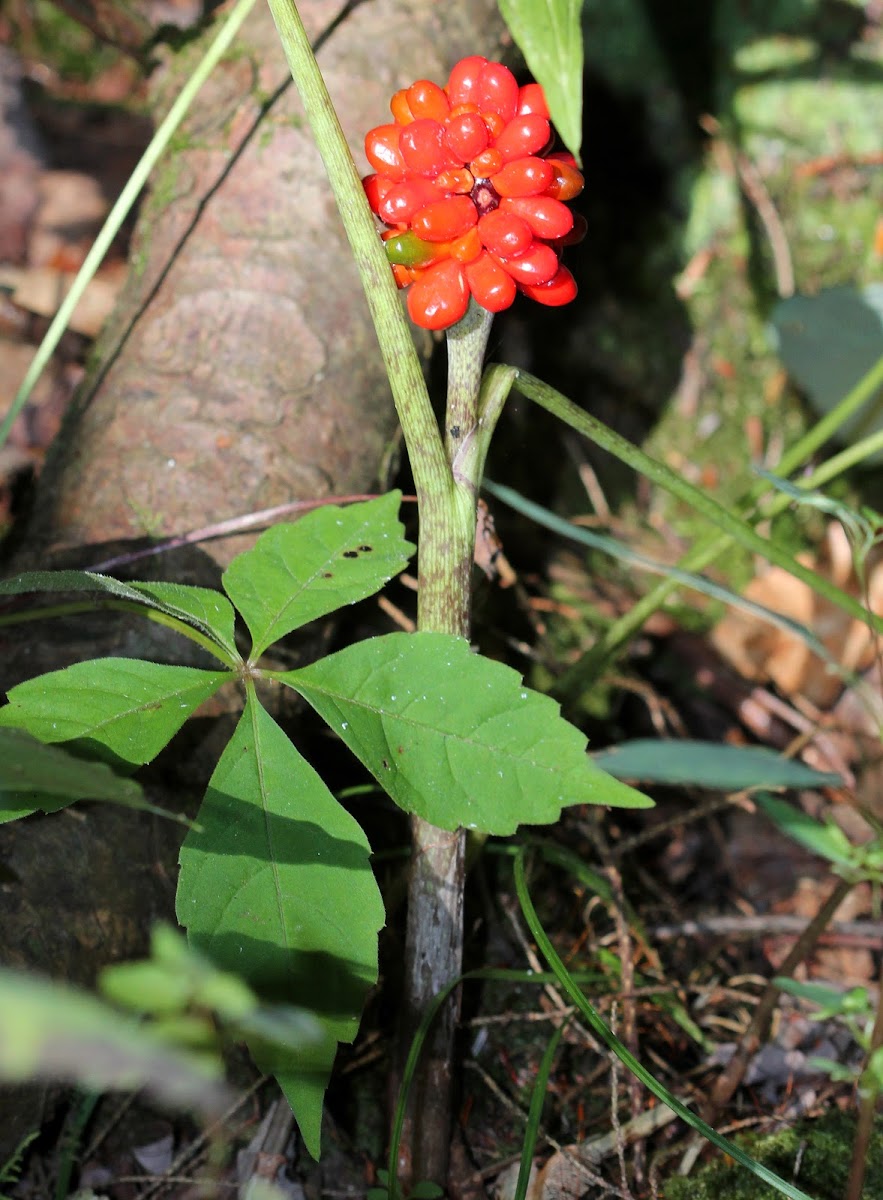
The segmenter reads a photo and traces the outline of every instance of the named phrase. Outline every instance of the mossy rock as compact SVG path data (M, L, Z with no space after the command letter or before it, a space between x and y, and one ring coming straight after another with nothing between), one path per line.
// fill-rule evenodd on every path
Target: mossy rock
M854 1116L837 1111L817 1120L803 1121L790 1128L762 1136L745 1136L736 1140L752 1157L817 1200L842 1200L848 1179L856 1124ZM771 1186L760 1183L756 1176L729 1160L718 1160L689 1177L675 1177L668 1181L664 1189L665 1200L776 1200L781 1194ZM862 1194L863 1200L883 1200L883 1116L877 1119L867 1158L867 1173Z

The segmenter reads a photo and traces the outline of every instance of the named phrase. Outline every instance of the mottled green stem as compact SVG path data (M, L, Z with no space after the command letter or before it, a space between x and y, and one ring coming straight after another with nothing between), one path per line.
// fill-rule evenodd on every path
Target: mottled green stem
M445 450L451 466L453 511L452 540L433 544L431 559L421 561L418 628L469 637L472 571L478 490L485 453L476 453L482 443L479 400L483 362L492 316L473 303L462 321L448 332L448 394L445 421ZM444 831L415 816L412 820L412 865L409 885L405 961L405 991L403 1052L407 1050L424 1014L439 992L462 973L465 833ZM414 1078L404 1123L399 1172L405 1186L420 1179L446 1183L453 1107L453 1047L460 1005L453 1001L442 1010ZM421 541L425 536L427 516L421 512ZM426 570L435 572L430 580L423 574Z

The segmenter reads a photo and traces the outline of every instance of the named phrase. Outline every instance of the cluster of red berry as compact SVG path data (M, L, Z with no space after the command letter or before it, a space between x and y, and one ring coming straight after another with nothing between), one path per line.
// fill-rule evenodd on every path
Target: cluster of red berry
M571 273L559 263L562 247L583 237L586 224L564 204L582 191L583 179L571 154L550 152L553 141L543 89L535 83L520 87L507 67L476 55L461 60L453 69L445 89L424 79L395 94L390 105L395 122L372 129L365 138L366 156L376 172L363 181L371 207L388 228L382 235L399 287L408 287L408 309L415 323L427 329L446 329L464 317L471 294L483 308L495 313L512 305L517 289L546 305L563 305L573 299L577 289Z

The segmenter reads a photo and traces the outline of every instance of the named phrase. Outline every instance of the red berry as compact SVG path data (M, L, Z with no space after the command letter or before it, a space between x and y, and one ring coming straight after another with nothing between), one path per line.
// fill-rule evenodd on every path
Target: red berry
M465 167L451 168L440 173L432 182L436 189L445 192L460 194L467 194L472 191L475 181L471 172Z
M465 313L469 302L469 291L464 274L464 269L455 259L446 259L423 272L408 291L407 304L410 316L417 325L430 330L445 329L459 321Z
M450 104L444 90L432 81L420 80L407 89L406 93L408 105L414 119L421 119L428 118L442 123L450 115Z
M553 178L547 190L549 195L561 201L568 201L580 194L584 185L584 178L580 171L573 165L567 162L563 162L558 158L547 160L553 171Z
M394 94L390 103L390 109L396 123L400 125L407 125L414 119L414 115L411 110L408 102L406 89L401 89Z
M363 179L362 183L372 211L377 214L381 202L388 192L395 186L392 180L382 175L370 174Z
M434 201L419 210L411 220L412 230L422 239L432 242L450 241L461 236L477 223L478 214L474 204L468 196L453 196L446 199Z
M471 161L470 169L475 178L487 178L495 174L504 166L502 155L495 148L488 148Z
M438 121L427 119L419 119L404 128L401 132L400 143L401 155L408 169L420 175L431 177L452 164L450 156L444 145L444 128Z
M450 243L448 248L451 256L464 264L472 262L483 252L482 245L477 229L473 227L464 234Z
M535 285L547 283L554 278L559 266L558 256L554 250L544 243L535 241L526 252L517 257L501 259L501 264L519 285Z
M477 103L478 85L480 72L487 64L487 59L480 56L470 56L459 61L451 71L446 89L447 94L452 108L462 104L471 103Z
M516 287L513 278L485 251L475 260L465 266L464 271L469 288L478 303L490 312L499 312L509 307L515 299Z
M375 211L387 225L407 225L418 210L438 199L438 190L430 179L418 178L406 180L393 185L383 198Z
M546 160L536 157L525 157L508 163L498 172L493 175L492 184L500 196L509 197L531 196L538 195L546 190L553 178L553 170Z
M546 146L550 135L550 126L548 120L535 114L526 114L510 121L495 142L495 148L502 156L505 162L520 157L536 154Z
M529 226L535 236L547 241L552 241L566 236L574 227L574 215L565 205L547 195L542 196L510 198L502 200L498 212L502 214L511 214L518 217Z
M547 306L556 307L569 303L574 299L577 293L577 287L572 275L566 267L560 265L557 273L548 283L539 286L529 285L523 285L522 289L526 295Z
M491 139L495 141L502 133L507 123L502 115L494 111L486 111L481 114Z
M542 87L536 83L530 83L520 88L516 110L517 116L534 113L549 120L550 115Z
M398 124L380 125L368 132L365 139L365 149L366 157L377 172L394 180L404 179L407 173L407 168L401 152L400 139L403 130Z
M534 234L528 224L517 215L507 213L497 208L481 217L478 224L478 234L483 245L491 252L502 257L516 257L526 252L534 242Z
M481 70L479 74L476 99L482 114L491 112L499 114L505 122L511 121L515 114L519 96L519 87L511 71L500 63L488 62Z
M446 123L445 141L453 156L465 163L470 161L487 148L489 137L485 123L477 112L471 112L449 117Z

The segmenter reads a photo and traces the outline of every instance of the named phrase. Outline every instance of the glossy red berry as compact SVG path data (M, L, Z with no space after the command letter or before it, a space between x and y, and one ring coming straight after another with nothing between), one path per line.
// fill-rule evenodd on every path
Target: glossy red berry
M551 155L549 112L541 87L533 83L520 88L508 67L472 55L455 65L444 88L423 79L396 93L390 104L395 123L379 126L367 135L364 148L375 173L363 181L370 206L384 223L386 251L398 286L407 288L408 310L414 322L428 329L446 329L464 316L471 295L485 309L496 313L510 306L519 290L547 305L564 304L576 294L572 275L559 263L562 247L581 237L586 223L573 215L563 202L578 194L584 182L572 156L562 151Z
M436 200L422 208L415 214L411 222L412 230L422 239L432 242L443 242L450 241L461 236L477 223L478 215L475 206L468 196L454 196L443 200Z
M414 284L409 288L407 298L409 314L417 325L432 330L444 329L460 320L464 315L468 306L470 293L463 268L455 259L447 259L422 272Z
M568 269L560 265L557 274L547 283L539 286L527 285L522 288L525 294L543 304L552 307L557 307L571 302L577 294L577 288L574 278Z

